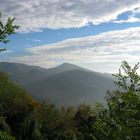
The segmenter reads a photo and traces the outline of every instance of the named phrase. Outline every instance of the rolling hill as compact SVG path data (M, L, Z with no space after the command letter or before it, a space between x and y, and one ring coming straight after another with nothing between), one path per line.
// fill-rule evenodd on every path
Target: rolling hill
M82 68L78 66L66 63L63 64L54 68L48 69L43 68L36 66L31 66L17 63L1 62L0 65L0 71L4 71L8 73L14 81L25 88L33 97L41 99L46 99L53 103L57 105L74 105L83 103L94 104L95 102L99 102L104 103L104 97L107 90L113 90L115 87L113 82L113 78L110 74L106 74L92 71Z

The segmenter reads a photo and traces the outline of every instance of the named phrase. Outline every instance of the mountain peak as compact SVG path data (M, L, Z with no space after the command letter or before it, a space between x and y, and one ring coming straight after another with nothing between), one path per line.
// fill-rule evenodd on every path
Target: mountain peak
M56 69L64 71L75 70L77 69L82 70L87 70L79 66L72 64L68 63L64 63L56 67Z
M58 66L59 67L77 67L79 66L69 63L64 63Z
M82 67L74 64L68 63L63 63L57 67L71 67L77 69L78 69L89 70L87 69Z
M103 101L106 90L111 89L111 90L114 88L113 79L109 78L105 75L101 73L93 72L83 68L82 67L67 63L64 63L54 68L48 69L44 69L39 67L24 65L26 64L12 63L11 63L4 62L0 63L0 71L4 71L8 73L13 80L22 86L26 88L26 89L33 97L41 99L45 99L47 98L51 100L57 105L67 104L71 105L83 103L91 103L91 104L95 101Z
M79 66L69 63L63 63L60 65L58 66L72 66L77 67Z

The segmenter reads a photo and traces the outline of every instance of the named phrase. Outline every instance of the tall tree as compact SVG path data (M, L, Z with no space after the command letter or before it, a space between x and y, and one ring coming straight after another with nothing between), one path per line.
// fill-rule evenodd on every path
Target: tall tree
M4 21L2 19L2 15L0 12L0 43L2 43L7 44L9 41L8 36L12 34L15 34L16 33L16 29L20 28L18 27L20 26L14 25L15 18L13 18L9 17L6 21L6 23L4 23ZM7 49L5 48L1 48L0 51L1 53L1 51L5 51Z
M133 92L140 91L140 77L137 72L137 71L139 67L139 63L138 63L134 65L136 66L132 67L125 61L123 61L120 70L119 68L119 73L112 75L116 77L115 84L120 88L118 89L122 92L127 92L131 91Z

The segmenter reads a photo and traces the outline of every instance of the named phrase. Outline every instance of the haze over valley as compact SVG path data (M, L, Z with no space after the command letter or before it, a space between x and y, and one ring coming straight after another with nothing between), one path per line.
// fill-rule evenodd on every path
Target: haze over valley
M94 104L98 102L102 103L106 103L104 98L107 90L111 90L115 89L115 86L113 82L113 76L110 74L91 71L81 67L67 63L65 63L56 67L50 69L46 69L36 66L31 66L23 64L17 63L0 62L0 71L4 71L8 73L13 80L19 85L20 85L26 89L33 97L40 99L47 100L56 105L76 105L84 103L89 104Z

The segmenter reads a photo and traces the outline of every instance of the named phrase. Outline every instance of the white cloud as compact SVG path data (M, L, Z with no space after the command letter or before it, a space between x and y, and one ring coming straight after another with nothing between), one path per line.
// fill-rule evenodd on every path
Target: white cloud
M50 67L55 66L64 62L67 62L76 64L80 65L87 64L96 64L96 66L102 64L100 63L104 63L104 64L103 68L106 64L108 65L109 63L114 65L119 63L124 60L127 60L128 62L137 63L140 59L139 60L140 52L140 27L134 27L136 28L132 28L124 30L117 31L113 31L102 33L98 35L81 38L68 39L64 41L53 44L34 47L27 48L26 51L30 54L28 55L17 57L11 57L10 60L18 62L37 65L44 67ZM103 71L104 67L102 70L100 69L99 71Z
M140 8L136 8L136 9L132 11L132 12L128 17L128 19L122 20L115 20L112 22L119 23L129 23L140 22L140 18L136 15L140 15Z
M29 41L36 42L42 42L42 40L34 38L32 39L28 38L27 40Z
M21 0L0 0L0 8L3 13L7 16L12 16L16 17L17 21L16 20L17 24L21 25L21 31L27 32L30 31L41 31L41 29L46 28L50 28L54 29L59 28L69 28L74 27L78 28L86 25L89 23L98 24L111 21L117 19L117 16L122 13L127 11L136 9L136 8L140 7L140 0L122 0L124 1L118 0Z
M33 42L43 42L41 40L37 39L32 39Z

